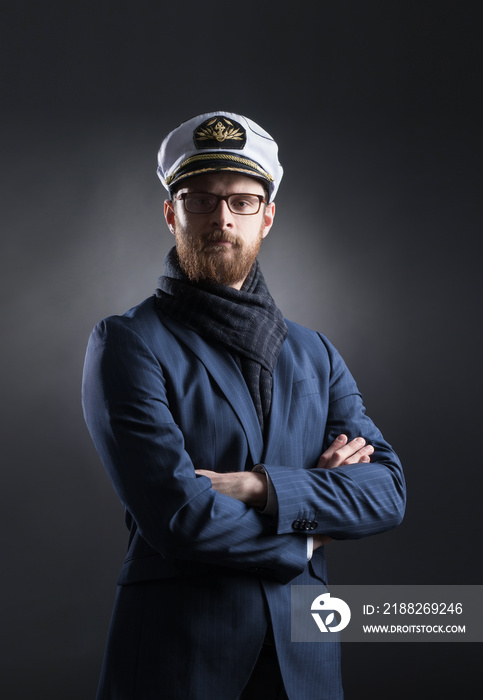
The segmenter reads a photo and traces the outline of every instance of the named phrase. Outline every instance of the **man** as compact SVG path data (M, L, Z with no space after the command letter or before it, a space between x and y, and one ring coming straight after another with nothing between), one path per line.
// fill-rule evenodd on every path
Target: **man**
M324 336L284 320L265 284L256 256L261 243L271 229L275 213L274 198L282 176L277 146L268 133L248 118L227 112L212 112L185 121L165 138L159 153L158 175L169 193L164 216L177 244L168 254L156 294L122 316L107 318L94 329L87 352L83 390L84 413L94 443L124 506L130 535L128 552L121 571L98 696L99 700L231 700L246 699L337 700L342 697L339 645L290 642L290 585L327 585L324 545L330 539L359 538L396 526L402 518L405 498L404 483L399 459L366 414L355 383L338 353Z

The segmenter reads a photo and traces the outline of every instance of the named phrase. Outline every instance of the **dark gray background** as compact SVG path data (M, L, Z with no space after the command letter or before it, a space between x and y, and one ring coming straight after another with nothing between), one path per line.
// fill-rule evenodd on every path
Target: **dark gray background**
M262 250L261 261L271 291L287 317L327 334L344 355L362 390L368 410L404 460L409 492L407 517L399 530L357 542L332 543L328 551L332 581L347 584L481 584L481 313L480 309L481 61L477 2L343 1L297 3L153 2L18 2L2 9L2 186L4 221L2 232L2 532L1 697L86 700L94 696L117 576L126 543L121 509L87 435L80 408L80 384L84 352L90 329L102 316L122 312L153 292L172 238L162 218L163 190L155 174L155 154L164 135L179 122L202 111L225 109L241 112L261 123L277 139L286 173L278 196L276 223ZM394 697L396 690L415 698L478 697L482 682L472 676L480 645L344 645L344 673L347 699Z

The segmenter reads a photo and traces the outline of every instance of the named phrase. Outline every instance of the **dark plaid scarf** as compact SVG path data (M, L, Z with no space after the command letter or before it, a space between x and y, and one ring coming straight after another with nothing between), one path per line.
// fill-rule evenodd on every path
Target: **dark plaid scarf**
M180 267L175 247L173 247L164 260L165 274L159 278L159 287L156 291L156 305L170 317L181 322L205 338L227 347L238 362L256 408L262 431L270 410L272 389L272 374L288 331L282 315L271 296L257 260L241 290L214 283L191 283Z

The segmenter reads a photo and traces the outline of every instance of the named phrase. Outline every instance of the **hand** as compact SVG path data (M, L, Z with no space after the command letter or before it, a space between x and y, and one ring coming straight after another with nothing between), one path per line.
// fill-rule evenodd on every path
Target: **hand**
M341 434L336 438L332 444L321 456L316 468L323 468L328 469L344 465L370 462L370 457L373 453L374 449L372 445L366 445L366 441L361 437L357 437L349 442L347 435Z
M370 455L374 453L374 448L370 445L366 445L365 440L359 437L349 442L347 436L343 434L337 437L332 444L321 456L316 468L332 469L331 468L344 465L370 462ZM313 542L314 550L321 546L326 544L331 541L330 537L320 534L315 534Z
M211 480L213 489L219 493L229 496L246 504L246 505L262 509L265 507L267 498L267 478L265 474L251 471L220 473L208 470L199 469L194 471L199 475L207 476Z
M313 535L313 548L314 550L321 546L322 546L332 541L332 540L333 539L328 536L320 534L317 534Z

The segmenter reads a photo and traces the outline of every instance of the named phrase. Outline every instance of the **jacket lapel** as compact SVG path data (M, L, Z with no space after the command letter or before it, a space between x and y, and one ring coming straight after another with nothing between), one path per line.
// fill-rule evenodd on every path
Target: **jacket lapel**
M266 434L265 445L261 461L268 464L273 462L275 458L275 454L279 452L279 447L281 439L285 432L291 405L294 368L294 363L293 356L287 342L285 342L279 355L273 376L272 402Z
M191 351L198 357L219 387L232 407L244 429L254 464L260 462L263 451L263 439L255 408L243 376L232 356L224 350L209 345L199 334L169 318L163 316L162 323Z

